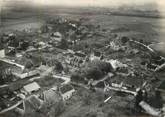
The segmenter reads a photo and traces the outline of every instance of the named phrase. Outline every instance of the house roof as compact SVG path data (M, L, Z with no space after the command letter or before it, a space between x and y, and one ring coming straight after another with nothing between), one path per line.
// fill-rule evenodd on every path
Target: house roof
M67 84L68 85L65 85L61 87L60 88L61 93L63 94L73 89L73 87L71 85Z
M36 110L40 108L42 104L40 100L34 95L31 96L24 100L24 104L25 108L23 109L25 109L25 113L28 112L32 112L32 110Z
M54 32L53 35L56 36L61 37L63 35L59 32Z
M27 85L26 84L23 88L26 90L24 91L30 92L35 91L40 89L40 86L35 82L31 83Z
M95 51L94 54L94 56L100 57L101 55L101 53L97 51Z
M144 82L143 79L138 78L134 78L128 77L122 82L126 85L135 86L137 89L137 87L141 87L142 86Z
M119 76L115 76L115 77L111 79L112 84L113 83L115 83L119 84L123 82L125 78Z
M86 57L86 55L82 53L78 52L77 53L76 51L75 56L82 57Z
M7 68L11 68L12 72L21 73L23 72L22 65L21 67L17 65L16 66L13 62L12 65L9 61L9 63L5 61L0 61L0 68L4 68L2 67Z
M60 102L58 101L62 100L62 98L59 92L57 91L55 91L51 89L48 90L43 92L44 96L44 101L45 101L52 104L53 103Z

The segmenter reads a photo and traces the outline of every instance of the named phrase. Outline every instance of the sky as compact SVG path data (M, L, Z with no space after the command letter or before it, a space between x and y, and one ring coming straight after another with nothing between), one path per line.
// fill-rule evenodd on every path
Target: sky
M33 0L33 2L43 4L53 4L60 5L75 6L109 6L113 5L126 4L141 4L155 2L155 0Z
M64 6L79 7L79 6L94 7L92 6L97 7L109 7L113 6L130 5L143 5L149 3L155 4L158 9L160 10L164 10L165 8L165 0L0 0L0 8L6 5L6 4L13 3L22 3L26 1L26 3L30 3L34 5L49 5Z
M30 3L38 4L43 5L56 5L71 6L99 6L103 7L112 6L117 6L123 4L138 4L142 5L146 3L156 3L160 5L164 4L165 6L165 0L6 0L0 0L1 1L0 3L2 3L2 1L3 1L4 4L1 4L1 7L3 5L8 2L9 3L10 1L15 2L19 2L26 1Z

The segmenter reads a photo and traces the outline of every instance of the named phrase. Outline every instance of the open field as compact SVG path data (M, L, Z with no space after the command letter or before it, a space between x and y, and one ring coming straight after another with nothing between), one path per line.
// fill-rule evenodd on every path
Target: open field
M145 42L149 42L162 40L164 36L163 32L164 32L165 25L163 25L163 22L165 22L165 19L161 18L152 18L132 16L116 15L110 15L105 13L109 12L105 9L102 9L100 12L98 9L94 10L89 9L91 10L80 9L74 10L70 8L66 9L62 8L56 8L48 9L44 8L40 10L33 10L35 9L23 11L20 12L19 10L4 12L4 14L2 14L2 18L1 23L2 25L0 29L2 32L5 31L12 30L10 29L22 30L25 28L38 28L44 23L45 19L60 17L62 17L70 19L77 19L82 17L87 19L87 24L90 23L96 25L94 24L99 24L102 28L112 32L121 35L125 35L139 39L144 39Z

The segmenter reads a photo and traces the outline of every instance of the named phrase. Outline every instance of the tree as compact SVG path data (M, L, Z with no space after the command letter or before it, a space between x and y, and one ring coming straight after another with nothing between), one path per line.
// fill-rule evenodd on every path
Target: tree
M143 99L143 93L141 89L137 92L137 94L135 98L135 109L136 107L137 111L141 111L141 106L140 108L139 104Z
M55 104L51 106L53 107L50 108L49 114L48 112L49 117L55 117L59 116L63 111L64 113L65 107L65 105L63 101L60 101Z
M57 61L55 64L55 69L56 71L61 73L63 70L64 69L61 63L62 62Z
M97 117L97 112L90 112L86 114L86 117Z
M163 106L163 98L162 100L161 93L158 91L155 92L155 97L157 101L157 104L158 108L162 108Z
M33 67L33 62L30 60L28 60L25 65L25 68L30 69Z
M43 25L41 28L41 32L43 33L47 33L49 30L47 25Z
M68 43L66 39L62 39L61 41L60 48L64 49L68 49Z
M93 61L90 63L84 68L83 68L82 72L83 70L84 76L88 79L92 79L97 80L101 78L109 72L113 72L113 68L112 68L111 64L103 61L98 60L94 60L96 61Z
M105 61L96 60L92 62L91 65L92 66L94 66L98 68L104 73L106 74L107 73L112 71L113 69L110 63L104 62Z
M72 74L71 77L71 81L78 83L79 82L84 82L84 80L82 76L77 72L76 72Z
M85 70L85 75L87 79L92 79L96 80L100 79L103 75L103 72L97 67L92 67Z
M6 66L3 66L3 64L0 68L0 84L4 84L4 83L12 81L13 77L13 74L12 74L10 69Z
M82 97L83 103L83 104L88 105L90 105L92 100L92 95L90 91L88 91L84 93Z

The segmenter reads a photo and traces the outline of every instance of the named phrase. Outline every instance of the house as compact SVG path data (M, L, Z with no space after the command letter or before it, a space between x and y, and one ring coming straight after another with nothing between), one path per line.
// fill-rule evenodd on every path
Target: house
M103 57L102 53L98 51L94 51L90 56L90 61L97 60L101 60Z
M142 78L135 78L127 77L123 82L122 86L127 88L128 90L135 91L139 88L143 86L145 82L144 81Z
M52 76L57 79L58 79L58 82L59 80L62 85L67 84L69 84L71 80L70 77L71 76L63 75L59 74L61 75L59 75L57 74Z
M7 46L9 47L5 48L5 55L12 56L14 56L16 53L16 48L15 47Z
M136 90L140 88L145 86L146 84L146 82L141 78L139 78L135 77L137 78L131 77L124 77L116 76L116 77L111 79L111 85L112 87L126 89L127 90L136 92Z
M127 68L129 66L126 64L124 64L117 60L115 60L111 59L105 62L110 63L113 69L116 70L119 68Z
M62 34L59 32L55 32L51 34L51 40L58 42L61 42L62 38Z
M38 49L41 50L46 48L47 46L48 48L48 44L42 41L41 41L39 42L38 43Z
M18 45L17 49L22 50L26 50L28 48L29 44L29 42L27 41L23 41L25 40L19 42L19 47Z
M123 82L125 78L123 78L119 76L119 77L112 78L111 81L111 86L117 88L121 88L123 84Z
M15 111L22 115L29 114L33 112L35 112L41 108L43 104L43 103L37 96L33 95L32 95L27 98L23 100L23 102L18 105L15 109Z
M62 86L59 88L59 90L60 92L64 101L70 99L73 94L75 91L75 90L72 86L72 85L67 84Z
M1 50L0 51L0 58L4 58L5 56L5 50L3 49Z
M40 87L37 82L33 82L31 83L26 85L22 88L29 94L30 94L34 92L39 90L40 88Z
M15 72L15 73L12 74L19 78L23 79L29 77L38 76L39 75L39 71L38 70L34 70L27 73L22 73L20 74Z
M5 59L0 59L0 61L11 68L11 72L14 73L19 73L19 74L23 73L23 72L25 68L25 66L23 65L21 65L12 61L13 60Z
M71 64L71 62L74 56L74 54L69 53L65 53L65 60L67 64Z
M59 102L60 101L64 100L63 99L61 95L57 90L56 88L56 90L52 89L50 89L45 91L38 97L49 105L52 105Z
M77 67L79 67L84 64L87 58L87 57L84 53L80 52L74 52L76 53L72 56L74 57L70 59L70 65Z

